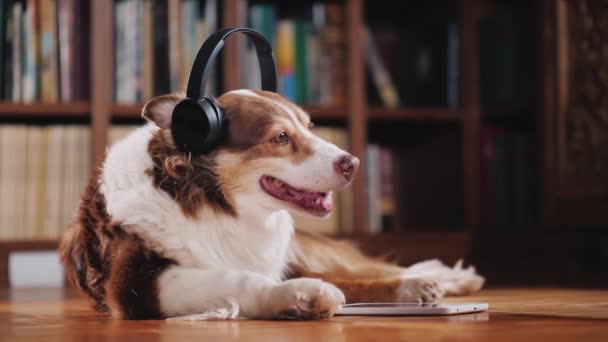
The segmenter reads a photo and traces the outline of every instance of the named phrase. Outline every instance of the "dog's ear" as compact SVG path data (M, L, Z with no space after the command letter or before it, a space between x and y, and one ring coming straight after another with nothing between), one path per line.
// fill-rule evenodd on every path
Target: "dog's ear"
M184 97L177 94L170 94L168 95L164 95L153 98L145 104L142 110L142 117L146 120L155 123L159 127L165 129L170 128L173 110L174 108Z

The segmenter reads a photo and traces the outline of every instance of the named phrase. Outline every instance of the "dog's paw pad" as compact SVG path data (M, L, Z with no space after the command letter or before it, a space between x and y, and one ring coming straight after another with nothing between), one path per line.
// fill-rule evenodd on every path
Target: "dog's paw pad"
M444 296L444 292L436 282L422 278L411 278L405 277L401 279L401 284L397 291L397 296L396 300L400 302L421 303L434 303Z
M340 306L345 303L345 298L342 292L335 286L317 279L305 278L300 278L287 281L282 283L277 286L277 296L275 298L281 302L277 311L276 318L281 319L306 320L327 318L333 316Z

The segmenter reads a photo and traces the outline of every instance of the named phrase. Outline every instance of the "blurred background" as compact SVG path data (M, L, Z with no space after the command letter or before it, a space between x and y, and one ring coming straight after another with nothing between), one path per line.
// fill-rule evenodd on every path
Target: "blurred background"
M475 265L490 286L515 285L602 287L608 285L608 16L607 0L546 0L524 1L484 0L371 1L144 0L1 0L0 13L0 287L60 286L64 283L56 252L58 238L73 218L79 197L93 168L102 160L106 147L142 123L140 112L144 102L152 97L184 89L190 66L199 47L209 34L222 27L251 27L265 36L274 47L281 94L310 112L318 135L354 153L364 161L353 187L335 196L336 208L328 220L297 218L298 228L356 241L369 255L384 256L403 265L433 257L452 264L461 258ZM260 87L254 48L244 39L229 39L207 88L210 97L231 89Z

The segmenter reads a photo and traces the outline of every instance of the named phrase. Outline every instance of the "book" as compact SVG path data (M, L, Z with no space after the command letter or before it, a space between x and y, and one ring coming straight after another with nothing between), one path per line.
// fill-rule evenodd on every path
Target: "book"
M142 100L146 101L150 99L154 96L154 77L155 65L154 60L155 54L153 48L154 44L153 31L153 4L152 0L144 0L143 4L142 25L142 89Z
M460 50L459 27L456 22L448 22L447 43L447 105L453 108L458 108L460 101Z
M327 96L327 102L322 103L329 105L339 105L343 104L346 97L345 86L347 81L345 71L345 61L347 57L345 49L344 30L345 22L343 5L331 2L324 4L324 9L323 11L325 24L321 34L324 41L328 56L329 62L328 68L329 70L329 92Z
M371 234L382 232L381 192L381 174L379 169L380 161L380 146L376 144L371 143L367 145L365 153L366 165L366 177L368 201L368 230Z
M371 71L372 79L377 90L380 98L384 106L390 108L394 108L398 107L400 102L399 95L385 66L382 60L373 37L368 27L364 27L363 34L365 57L366 63Z
M57 102L59 99L59 83L57 33L57 4L56 0L40 0L40 56L40 97L42 102Z
M279 86L279 90L283 97L295 103L296 97L295 62L294 41L294 23L290 20L280 20L277 25L276 48L276 54Z
M23 45L24 51L23 50L24 63L23 68L22 91L23 101L30 103L36 101L38 98L38 48L39 45L38 38L39 25L38 10L37 0L27 0L24 16Z
M153 92L155 96L169 93L171 90L171 83L169 71L169 54L168 9L166 0L153 0L152 10L153 12L153 66Z
M181 16L180 0L168 0L168 12L169 56L169 72L171 91L177 91L183 87L183 81L186 77L186 75L182 75L183 70L182 66L184 59L184 51L182 41L180 38L181 34L180 24L182 19Z
M202 43L196 42L197 34L197 26L200 16L199 0L181 0L181 45L183 58L181 62L181 72L182 78L180 82L181 86L185 89L188 79L187 80L191 66Z
M11 82L12 86L11 97L12 101L19 102L22 100L22 39L22 12L23 10L21 2L15 2L13 5L11 19L11 30L10 35L12 54L11 62L12 66L11 70L12 78Z
M296 19L293 24L294 28L294 64L295 86L295 103L300 104L305 104L309 102L308 90L308 75L309 73L307 61L307 57L308 53L307 48L307 38L310 28L308 23L301 19Z
M447 94L448 84L448 77L447 73L448 61L447 57L448 41L447 34L448 30L446 24L429 23L425 25L421 25L403 32L400 36L400 42L397 46L396 58L399 62L393 72L395 76L395 83L403 104L410 106L447 106L448 102Z
M75 98L73 81L76 75L72 68L77 57L73 51L76 31L82 29L78 26L76 26L75 17L77 15L75 7L76 0L57 0L57 12L59 22L63 24L58 26L59 40L58 44L59 50L60 91L61 99L62 102L68 102Z
M11 99L12 95L12 76L11 72L12 68L12 8L12 0L0 1L0 99Z

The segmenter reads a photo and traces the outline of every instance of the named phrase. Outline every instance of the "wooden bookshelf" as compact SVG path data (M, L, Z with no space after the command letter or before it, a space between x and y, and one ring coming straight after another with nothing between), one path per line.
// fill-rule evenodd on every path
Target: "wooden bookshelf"
M375 107L370 107L368 110L368 118L371 120L383 120L400 121L402 120L442 122L457 122L462 118L462 114L458 109L442 108L412 107L405 107L390 109L391 108Z
M334 106L303 106L303 109L310 115L313 120L344 120L348 117L345 111L342 107ZM120 105L114 104L111 108L111 112L112 118L131 119L135 119L140 118L142 109L144 104L121 104Z
M408 121L427 122L450 122L461 123L456 127L461 130L464 194L462 200L466 211L464 227L476 227L479 222L479 133L480 129L479 108L476 19L477 12L468 9L474 5L475 0L456 0L460 9L461 37L460 41L461 106L457 108L427 108L407 107L392 109L369 106L367 102L366 73L361 35L361 28L365 20L364 0L344 0L344 30L345 58L344 62L346 98L344 106L332 107L304 106L315 120L337 121L348 129L352 153L364 161L366 146L368 142L368 124L373 121L396 121L406 125ZM118 105L113 102L113 9L112 1L91 1L91 59L90 63L91 95L90 102L62 104L18 104L0 102L0 116L28 114L52 117L69 116L77 117L90 115L93 144L93 158L97 163L101 160L105 152L111 118L139 119L142 104ZM365 171L362 167L353 185L354 200L353 205L353 222L357 222L353 230L359 236L369 234L366 224L368 207ZM223 51L222 90L236 89L239 83L238 45L228 43ZM234 27L238 25L237 16L238 0L220 0L219 27ZM21 246L37 247L39 242Z
M89 103L84 101L80 102L62 103L20 103L4 101L0 101L0 116L33 116L54 117L58 116L65 117L89 117L90 108Z

